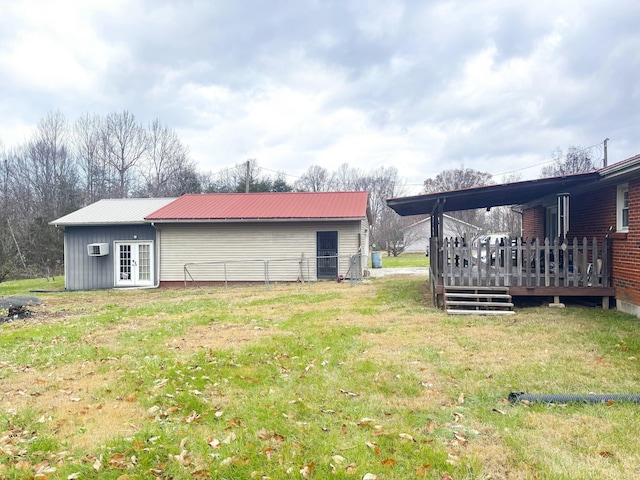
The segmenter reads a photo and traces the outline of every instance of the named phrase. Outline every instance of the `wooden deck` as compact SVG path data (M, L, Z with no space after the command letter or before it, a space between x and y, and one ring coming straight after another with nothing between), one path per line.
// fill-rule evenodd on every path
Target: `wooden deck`
M583 297L602 297L603 306L608 305L608 298L615 296L615 290L611 285L608 241L595 239L578 241L575 237L571 242L561 239L550 240L530 239L518 239L507 245L497 243L478 247L469 245L463 240L452 238L444 239L442 247L437 250L437 239L431 238L431 251L440 253L431 257L431 278L435 280L432 284L434 301L441 306L446 286L493 286L508 287L510 296L548 296L557 299L562 296Z

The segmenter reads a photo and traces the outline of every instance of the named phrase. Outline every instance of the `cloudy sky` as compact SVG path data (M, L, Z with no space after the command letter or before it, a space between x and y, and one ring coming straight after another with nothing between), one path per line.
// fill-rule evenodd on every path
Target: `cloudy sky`
M84 112L102 114L129 110L143 125L156 118L176 130L203 171L216 172L254 157L262 168L284 172L291 183L313 164L334 170L344 163L362 169L395 166L415 194L424 180L448 168L468 167L495 174L498 181L504 173L517 171L525 178L534 178L556 148L590 147L595 159L603 158L602 140L609 138L609 164L640 152L640 1L573 0L551 1L474 0L434 1L213 0L209 1L114 0L70 1L0 0L0 139L6 148L24 141L35 124L49 112L60 111L72 122Z

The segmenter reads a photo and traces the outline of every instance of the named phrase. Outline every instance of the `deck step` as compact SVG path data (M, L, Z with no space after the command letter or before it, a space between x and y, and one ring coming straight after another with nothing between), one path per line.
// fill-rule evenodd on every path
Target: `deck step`
M481 301L481 302L469 300L447 300L447 306L462 306L485 307L504 307L513 308L514 304L510 302L495 302Z
M511 299L511 295L507 294L487 294L483 293L479 294L469 293L455 293L445 292L445 298L469 298L471 297L479 299Z
M445 308L448 314L455 315L511 315L515 313L513 310L514 306L508 287L490 286L486 287L470 286L447 286L444 290L444 294Z
M450 291L473 291L471 292L480 291L489 291L508 292L509 287L501 286L447 286L446 289Z
M510 310L505 310L501 311L495 310L477 310L455 309L447 309L446 312L450 315L468 315L489 316L514 315L516 311Z

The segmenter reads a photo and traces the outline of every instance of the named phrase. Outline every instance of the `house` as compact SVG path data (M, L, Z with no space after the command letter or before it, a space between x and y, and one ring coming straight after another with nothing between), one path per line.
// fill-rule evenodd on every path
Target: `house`
M287 192L271 193L193 194L174 199L145 199L103 200L50 223L65 229L65 269L66 287L71 290L99 288L184 285L186 281L202 284L232 281L237 282L301 281L365 274L369 249L370 217L367 192Z
M432 214L437 220L432 227L431 242L439 253L437 261L431 260L434 299L442 306L445 291L449 286L502 285L514 296L551 296L557 299L562 296L601 297L603 306L609 306L609 298L614 298L617 309L640 316L640 272L637 267L640 255L640 154L596 171L572 175L495 185L388 200L388 205L401 215ZM495 262L496 255L492 252L493 264L484 265L475 258L466 271L458 259L469 255L446 240L441 227L444 212L480 208L489 208L502 205L518 205L522 214L523 233L516 245L506 245L498 258L515 260Z
M431 231L431 216L410 225L404 229L405 245L404 252L411 253L428 253L430 233ZM480 227L475 226L446 214L443 217L444 237L463 237L473 239L480 233Z

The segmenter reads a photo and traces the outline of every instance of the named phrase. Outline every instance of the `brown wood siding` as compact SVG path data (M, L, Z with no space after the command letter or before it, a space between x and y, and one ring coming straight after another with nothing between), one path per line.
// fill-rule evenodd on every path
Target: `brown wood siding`
M226 262L226 280L231 281L264 281L266 268L268 267L270 281L303 281L316 279L316 231L337 231L340 260L339 274L345 274L348 268L348 255L358 254L361 221L307 223L306 222L195 224L169 224L157 225L160 230L160 281L183 281L185 277L185 264L194 264L187 267L196 281L223 281L225 277L225 266L219 262ZM270 260L265 268L265 260Z

